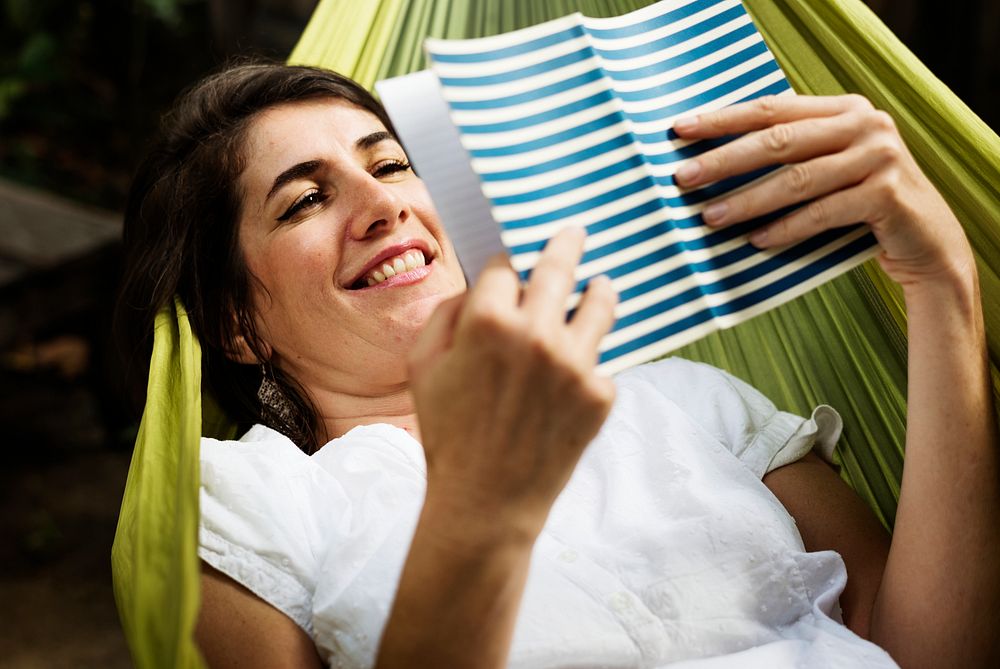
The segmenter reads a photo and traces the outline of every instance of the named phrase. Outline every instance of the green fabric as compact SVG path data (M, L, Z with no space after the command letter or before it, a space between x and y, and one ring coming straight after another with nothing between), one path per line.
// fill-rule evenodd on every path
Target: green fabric
M199 605L199 561L197 555L199 450L202 420L200 349L180 300L157 316L146 403L130 466L112 552L112 569L117 607L135 666L185 669L204 666L191 637Z
M870 504L886 526L891 526L899 491L905 418L905 318L899 292L872 262L774 311L685 347L678 355L711 362L749 381L786 409L804 414L820 401L838 407L845 419L845 432L838 449L843 475ZM859 0L743 0L798 92L818 94L861 93L893 115L914 155L963 221L979 262L995 387L1000 388L997 366L1000 343L1000 139L937 80L912 55ZM199 394L198 349L180 305L158 318L148 403L129 476L112 560L119 610L137 666L194 666L198 656L190 637L198 604L196 543ZM424 68L423 37L472 37L508 31L579 10L591 16L618 15L649 3L641 0L364 0L356 2L322 0L289 61L327 66L370 86L378 79Z
M899 492L905 424L905 315L900 292L872 262L806 296L728 331L720 332L676 352L682 356L713 363L751 382L785 409L805 414L818 402L836 406L845 417L845 431L837 451L844 477L870 504L885 526L891 527ZM812 94L861 93L894 116L914 155L963 221L978 257L993 362L1000 353L1000 300L988 298L1000 295L997 271L1000 266L1000 158L998 137L922 65L861 2L844 0L743 0L797 91ZM450 3L414 0L364 25L376 39L351 44L352 53L334 62L326 54L325 21L350 21L351 8L332 0L323 0L292 55L291 62L332 66L337 62L355 62L358 68L345 71L370 88L377 79L424 68L423 37L475 37L514 29L580 10L592 16L617 15L650 3L640 0L521 2L502 0ZM390 34L393 50L384 48Z

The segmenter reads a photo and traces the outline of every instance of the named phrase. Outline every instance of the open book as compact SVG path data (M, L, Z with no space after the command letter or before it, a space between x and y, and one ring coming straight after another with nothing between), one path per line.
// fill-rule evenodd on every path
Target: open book
M571 309L590 277L608 274L619 296L614 328L601 342L600 365L608 374L657 357L718 329L729 327L783 303L852 268L876 253L875 239L863 225L830 231L788 248L760 250L747 243L747 232L784 212L719 231L704 226L699 213L714 200L765 177L780 165L691 190L680 190L672 176L684 161L728 140L683 141L671 130L674 119L770 94L795 94L739 0L665 0L615 18L595 19L576 14L513 32L476 40L426 40L431 69L375 84L412 162L427 185L469 278L475 278L488 256L507 249L514 268L526 278L546 241L564 226L583 226L589 231Z

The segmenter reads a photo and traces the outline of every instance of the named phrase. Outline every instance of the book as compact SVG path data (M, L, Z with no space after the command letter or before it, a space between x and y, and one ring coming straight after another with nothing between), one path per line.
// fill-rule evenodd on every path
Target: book
M672 131L673 120L768 95L795 94L740 0L665 0L619 17L594 19L578 13L506 34L466 40L425 40L430 69L376 83L376 87L413 165L425 182L468 276L474 279L487 259L497 251L509 252L513 268L526 279L546 241L565 226L585 226L588 236L568 309L574 308L588 280L602 273L610 277L619 297L613 330L601 341L599 367L609 374L658 357L718 329L730 327L796 297L867 260L878 251L874 237L863 224L829 231L786 248L758 250L747 242L748 232L788 211L715 231L704 225L700 214L706 206L783 168L777 165L689 190L678 189L672 176L685 161L735 138L683 141Z

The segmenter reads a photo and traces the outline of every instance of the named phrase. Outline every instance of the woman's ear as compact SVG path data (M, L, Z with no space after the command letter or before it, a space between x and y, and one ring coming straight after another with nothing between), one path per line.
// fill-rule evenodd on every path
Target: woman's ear
M254 365L261 364L262 361L241 333L232 338L225 352L227 358L237 363Z
M233 313L231 321L231 336L225 347L225 354L227 358L234 362L241 364L259 365L271 358L272 352L271 347L259 336L254 325L250 324L251 336L250 340L246 335L247 330L241 326L239 318ZM256 344L252 345L251 340Z

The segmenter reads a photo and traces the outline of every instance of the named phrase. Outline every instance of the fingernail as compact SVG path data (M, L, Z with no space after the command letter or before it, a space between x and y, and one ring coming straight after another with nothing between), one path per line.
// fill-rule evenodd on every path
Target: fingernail
M750 243L756 246L762 246L766 244L768 237L768 233L767 229L759 229L750 234L749 239Z
M709 206L703 211L702 216L703 220L707 223L710 224L719 222L729 210L728 204L724 202L718 202Z
M702 166L698 160L690 160L681 166L677 171L675 176L677 180L686 183L693 183L702 171Z
M679 118L674 121L674 129L682 132L692 130L696 128L699 122L697 115L689 117L685 117Z

